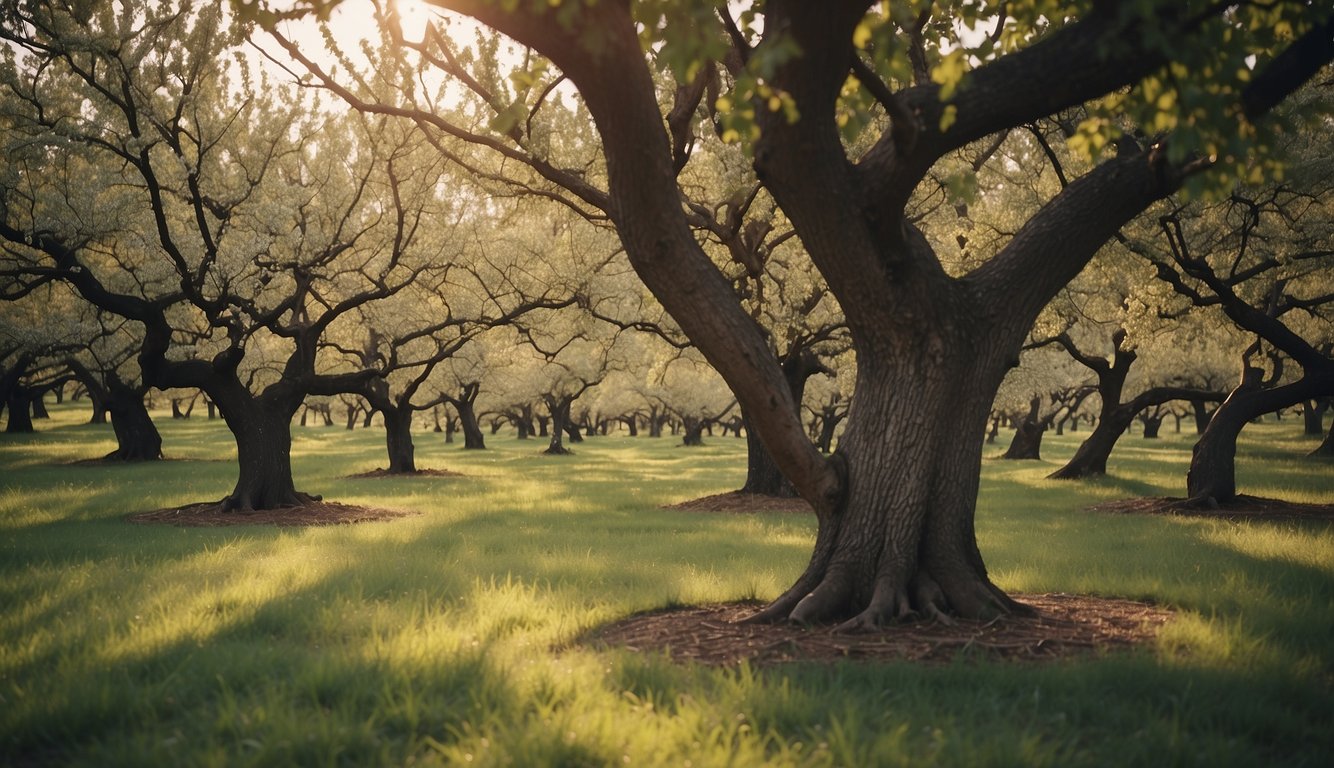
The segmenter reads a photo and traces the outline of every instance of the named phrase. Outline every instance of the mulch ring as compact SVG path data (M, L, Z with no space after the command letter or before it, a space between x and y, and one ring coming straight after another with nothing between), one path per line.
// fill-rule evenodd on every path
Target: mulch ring
M749 514L763 512L781 512L808 513L813 510L806 501L798 497L784 498L734 491L690 500L676 504L663 506L664 509L704 512L718 512L740 514Z
M832 627L805 627L793 624L746 624L736 623L754 613L762 604L746 602L667 610L636 615L591 633L579 642L607 647L623 647L634 651L667 653L674 661L726 666L745 661L758 665L803 661L905 661L943 664L963 656L1026 662L1048 662L1086 654L1130 649L1151 644L1161 626L1174 616L1173 611L1145 603L1111 598L1050 593L1011 596L1037 610L1034 616L1010 616L989 622L957 620L951 625L925 619L895 623L877 632L839 633Z
M1243 495L1238 495L1230 502L1215 508L1205 507L1190 503L1187 499L1172 497L1144 497L1105 502L1088 507L1087 511L1129 514L1151 514L1200 517L1235 520L1334 520L1334 504L1314 504L1290 502L1281 500Z
M465 477L462 473L447 470L435 469L419 469L411 473L393 472L383 468L377 468L369 471L346 476L347 479L403 478L422 477Z
M182 527L209 527L251 525L306 526L336 525L391 520L414 516L420 513L327 502L319 502L276 509L243 511L237 510L223 511L221 502L206 502L127 515L127 522L142 524L167 524Z

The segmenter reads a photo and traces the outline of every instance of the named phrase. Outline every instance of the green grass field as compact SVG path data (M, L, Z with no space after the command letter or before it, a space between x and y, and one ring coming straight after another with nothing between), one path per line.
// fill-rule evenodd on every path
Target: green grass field
M223 497L234 483L231 440L220 421L159 419L170 462L121 467L70 465L114 448L110 428L83 425L84 408L66 405L33 436L0 435L0 765L273 766L459 765L880 766L915 765L1328 765L1334 747L1334 526L1328 523L1257 523L1104 515L1079 511L1103 499L1182 493L1191 436L1166 433L1159 442L1126 436L1103 481L1075 484L1043 480L1082 436L1047 437L1043 462L985 462L978 516L979 541L994 578L1006 590L1078 592L1154 600L1181 611L1150 651L1040 665L964 660L941 668L906 664L812 664L722 669L674 665L660 656L567 645L585 630L648 608L778 595L806 564L815 522L803 514L717 515L662 510L660 505L737 488L744 475L744 441L722 437L690 450L674 439L614 436L585 441L571 457L542 457L540 443L490 435L487 452L463 452L429 431L417 434L419 466L461 471L466 477L352 480L343 476L385 465L380 429L294 428L297 485L328 500L418 510L422 515L392 522L305 529L262 527L191 529L127 524L127 513ZM1287 420L1248 428L1239 462L1242 492L1334 504L1334 464L1303 457L1313 445Z

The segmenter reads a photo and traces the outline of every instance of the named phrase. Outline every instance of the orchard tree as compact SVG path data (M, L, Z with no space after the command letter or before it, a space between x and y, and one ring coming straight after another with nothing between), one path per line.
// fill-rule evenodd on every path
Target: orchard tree
M820 521L811 562L792 587L757 615L757 620L847 620L847 628L872 626L911 612L988 617L1021 608L989 581L973 533L983 433L994 396L1039 311L1127 221L1211 166L1241 164L1262 117L1331 58L1330 13L1299 3L1236 5L1186 2L1091 2L1062 11L1042 3L898 5L868 14L869 4L778 1L752 7L695 3L494 3L481 0L437 0L434 4L466 13L540 53L576 88L596 128L605 162L605 190L594 178L494 148L547 183L553 194L609 215L639 276L737 395L746 416L798 493L812 504ZM827 458L811 444L768 341L694 236L677 181L679 162L652 71L671 67L679 85L691 84L708 61L741 63L715 104L726 138L746 142L758 177L778 205L841 307L857 357L857 391L838 450ZM904 214L909 201L938 159L974 142L1095 99L1103 112L1132 112L1164 133L1144 147L1125 145L1050 198L1002 247L962 273L945 271L927 233ZM1081 147L1096 150L1108 142L1109 120L1097 114L1080 126ZM970 28L996 28L999 33L976 42ZM497 144L492 136L479 136L479 147ZM859 127L874 134L860 144Z
M1206 506L1226 505L1236 497L1235 462L1236 440L1245 425L1262 415L1334 394L1334 324L1329 316L1334 303L1334 170L1321 140L1298 137L1286 149L1305 159L1283 182L1235 188L1226 199L1210 204L1184 203L1159 218L1160 240L1139 245L1139 251L1183 300L1198 311L1219 312L1254 340L1241 353L1241 376L1195 445L1187 481L1188 500Z
M139 325L117 315L100 311L89 305L84 309L95 316L96 330L82 349L75 350L64 359L63 363L86 389L96 411L103 408L109 413L118 447L103 458L108 461L150 461L162 458L162 439L145 405L145 397L149 388L139 373L136 363L143 341Z
M0 238L7 242L5 275L32 284L63 279L87 301L144 327L138 362L145 383L160 389L200 389L217 405L236 439L240 472L235 490L221 502L224 509L268 509L304 504L315 498L295 490L290 463L290 421L306 397L346 391L379 372L367 369L332 373L319 341L335 322L369 302L389 297L432 267L414 255L402 234L427 203L399 195L396 139L384 121L326 113L299 92L256 79L242 63L227 65L241 39L216 6L194 11L169 7L107 6L76 16L56 4L32 3L3 17L6 149L12 161L0 175Z

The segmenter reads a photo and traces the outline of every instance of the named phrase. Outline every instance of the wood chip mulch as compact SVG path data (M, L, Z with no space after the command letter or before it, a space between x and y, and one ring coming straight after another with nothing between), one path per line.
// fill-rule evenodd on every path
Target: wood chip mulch
M666 509L703 512L718 512L738 514L750 514L764 512L810 513L812 509L806 501L798 497L786 498L734 491L690 500L662 507Z
M839 633L832 627L807 627L791 624L743 624L737 622L755 613L761 603L745 602L659 611L637 615L597 630L579 641L585 644L647 652L664 652L675 661L730 667L744 660L759 665L811 661L903 661L940 664L962 657L1029 662L1047 662L1095 653L1125 650L1149 645L1174 612L1151 604L1120 599L1050 593L1011 596L1037 610L1035 616L1011 616L988 622L957 620L951 625L929 620L904 621L870 633Z
M206 502L133 514L126 518L128 522L140 524L167 524L182 527L211 527L249 525L306 526L336 525L391 520L414 516L421 513L327 502L312 503L300 506L267 510L223 511L220 502Z
M401 478L424 477L464 477L463 473L439 469L419 469L410 473L392 472L383 468L378 468L369 471L345 476L349 479Z
M1128 514L1151 514L1202 517L1235 520L1334 520L1334 504L1319 504L1299 503L1260 497L1238 495L1233 501L1217 508L1203 507L1189 503L1186 499L1174 497L1142 497L1105 502L1088 507L1088 511Z

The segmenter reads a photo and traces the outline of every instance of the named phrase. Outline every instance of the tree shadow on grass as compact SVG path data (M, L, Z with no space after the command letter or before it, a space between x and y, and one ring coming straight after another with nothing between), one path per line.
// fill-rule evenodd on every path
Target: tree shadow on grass
M1088 507L1087 511L1126 514L1142 514L1199 517L1230 520L1264 520L1287 521L1315 520L1326 521L1334 520L1334 504L1320 504L1296 502L1238 494L1232 501L1216 506L1206 506L1181 497L1142 497L1103 502Z

